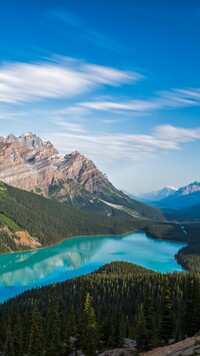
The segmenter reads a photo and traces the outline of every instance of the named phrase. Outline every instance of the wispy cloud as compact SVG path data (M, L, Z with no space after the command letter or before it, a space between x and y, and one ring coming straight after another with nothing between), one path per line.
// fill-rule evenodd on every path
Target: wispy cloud
M48 133L46 138L50 136L53 142L63 153L67 153L76 149L90 158L91 157L97 159L110 161L139 160L143 160L147 158L157 156L174 150L178 150L182 149L184 144L200 140L200 127L186 129L188 128L177 127L169 125L156 126L150 135L132 134L109 134L105 133L97 134L93 134L89 132L85 134L60 131L55 132L52 136Z
M76 123L68 122L60 120L61 121L55 121L54 123L59 126L62 127L60 128L69 132L80 133L86 133L86 131L83 127L82 125Z
M52 20L56 20L58 24L62 25L66 25L68 29L72 29L74 37L77 32L78 39L83 38L88 41L104 47L113 49L118 51L124 47L117 42L111 38L106 34L102 33L102 31L91 26L91 20L89 24L86 19L84 19L76 13L69 10L52 9L47 11L47 16ZM67 35L68 33L70 31L67 31Z
M8 110L4 108L0 108L0 121L6 121L23 122L25 120L27 113L25 112L14 112L8 111Z
M124 101L116 100L97 100L85 102L81 102L77 104L77 106L93 110L101 111L120 112L148 112L156 110L174 108L193 106L200 105L200 88L196 89L185 90L181 89L173 89L170 91L161 91L154 96L148 99L142 100L128 100Z
M161 126L160 126L155 129L155 133L158 138L162 139L162 137L165 137L165 139L176 142L177 144L178 145L182 143L190 142L192 141L199 140L200 138L200 127L198 128L193 129L187 128L176 127L169 125L163 125Z
M72 59L64 58L59 61L49 61L31 64L29 63L13 63L5 64L0 66L0 102L10 103L25 102L51 98L66 98L80 95L101 85L118 86L122 84L137 81L144 77L140 74L135 72L125 71L113 68L92 64L90 64Z
M118 112L125 111L134 111L138 112L142 111L147 111L155 109L158 107L157 104L149 101L141 100L129 100L131 101L126 101L122 102L118 101L119 102L113 101L98 101L84 102L77 104L81 107L86 108L93 110L104 111Z

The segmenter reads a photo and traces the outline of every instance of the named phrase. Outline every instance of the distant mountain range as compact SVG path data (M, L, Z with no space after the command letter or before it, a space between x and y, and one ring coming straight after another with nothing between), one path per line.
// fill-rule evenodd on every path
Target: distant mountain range
M169 187L164 188L158 191L138 195L137 197L135 194L135 199L145 202L152 206L156 207L160 209L167 210L170 212L173 210L181 210L184 216L188 216L192 217L199 217L200 215L198 212L198 205L200 208L200 182L196 181L178 189L177 188ZM131 198L133 195L129 194Z
M169 208L174 209L179 209L188 208L197 204L200 204L200 182L194 181L196 182L191 183L188 185L180 188L171 195L167 197L166 198L152 204L154 206L156 206L163 209Z
M143 202L147 202L158 201L167 197L170 196L175 193L178 189L170 186L168 186L161 189L162 190L147 192L149 193L144 193L133 195L135 194L129 194L128 192L128 195L132 198L136 199Z
M129 216L159 220L164 220L164 214L157 209L147 206L140 202L133 200L122 192L118 190L111 184L106 176L101 173L92 161L88 159L77 151L66 155L61 155L49 141L44 141L39 137L28 131L17 138L12 133L6 138L0 137L0 181L18 188L36 193L45 197L52 198L64 203L69 206L76 207L88 211L101 213L108 216Z

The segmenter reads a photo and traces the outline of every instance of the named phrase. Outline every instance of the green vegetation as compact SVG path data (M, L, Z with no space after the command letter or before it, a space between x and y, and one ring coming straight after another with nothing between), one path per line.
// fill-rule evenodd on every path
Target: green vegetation
M0 227L3 227L7 226L12 232L16 232L20 230L20 227L13 221L4 215L0 213Z
M17 245L15 233L20 230L27 230L31 236L37 238L42 246L47 246L61 241L66 238L86 235L123 234L128 232L141 230L146 232L150 236L157 239L162 239L187 242L188 246L184 248L178 253L176 257L179 263L186 268L192 271L200 271L200 243L199 238L200 222L192 222L184 224L185 233L179 223L148 220L136 218L111 217L101 215L66 206L66 204L60 203L54 200L48 199L33 193L14 188L0 182L0 252L7 252L25 249L25 247Z
M44 198L33 193L28 192L8 186L2 183L1 185L4 189L0 190L0 251L5 253L5 246L8 250L15 250L19 249L14 242L13 236L5 231L1 227L7 226L13 232L25 229L29 232L32 237L37 237L40 242L43 246L54 244L66 238L75 236L88 235L113 234L122 234L140 228L140 224L138 225L137 221L119 218L111 218L92 213L84 212L80 210L73 208L52 200Z
M40 355L44 350L49 355L66 355L74 350L83 349L86 355L93 356L97 350L122 346L124 337L129 337L137 340L138 350L147 350L159 345L167 344L171 338L175 341L181 340L200 331L200 274L182 273L165 274L157 273L129 263L121 262L114 262L103 267L95 273L59 284L25 292L0 306L0 350L5 352L5 356L11 354L9 350L13 347L12 343L18 341L18 348L22 347L21 356L26 354L33 355L36 346ZM35 344L34 340L39 340Z

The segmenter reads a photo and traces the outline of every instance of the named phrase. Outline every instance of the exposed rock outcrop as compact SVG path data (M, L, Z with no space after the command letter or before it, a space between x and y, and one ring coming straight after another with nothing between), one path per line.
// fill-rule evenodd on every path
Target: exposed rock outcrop
M107 215L126 215L139 216L146 217L151 211L145 211L145 206L140 203L134 201L128 197L122 192L117 190L109 181L106 176L101 173L92 161L88 159L83 155L76 151L65 156L60 154L49 141L44 141L31 132L27 132L16 138L12 133L6 138L0 137L0 180L12 186L25 190L30 191L65 202L69 205L85 209L91 211L101 212ZM115 209L115 205L122 206L122 209Z

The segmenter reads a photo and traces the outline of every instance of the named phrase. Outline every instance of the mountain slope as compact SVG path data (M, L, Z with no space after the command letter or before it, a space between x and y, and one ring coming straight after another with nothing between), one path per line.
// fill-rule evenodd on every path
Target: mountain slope
M5 215L1 213L0 214L0 252L9 252L21 250L25 249L30 248L30 249L40 247L41 243L38 241L37 237L33 237L24 229L17 225L14 221L10 219Z
M64 156L60 154L49 141L45 142L35 135L29 132L17 138L11 134L5 139L0 137L0 180L12 186L39 194L65 203L69 206L77 207L88 211L97 212L110 216L112 215L125 216L129 215L133 216L161 220L165 219L163 213L158 210L152 208L131 199L122 192L117 190L109 181L98 169L93 162L76 151L70 154Z
M177 210L176 209L175 213L173 208L171 211L172 215L174 212L175 216L176 218L181 219L186 221L189 220L194 220L192 221L198 220L199 222L200 218L200 204L197 204L186 208Z
M47 246L57 243L67 238L77 236L102 235L107 235L122 234L135 231L145 231L148 235L158 239L169 239L179 241L191 242L196 239L196 233L191 232L186 224L185 228L188 232L186 235L179 224L171 222L160 222L144 219L117 217L108 217L103 215L85 211L72 207L68 207L64 204L41 196L40 195L9 186L4 183L0 182L0 252L8 252Z
M54 244L68 237L84 235L122 234L127 232L137 230L141 224L133 219L128 219L109 217L103 216L99 214L84 212L76 208L68 207L64 204L43 197L33 193L17 189L0 182L0 252L7 252L20 250L26 248L32 248ZM30 243L22 243L26 238Z

